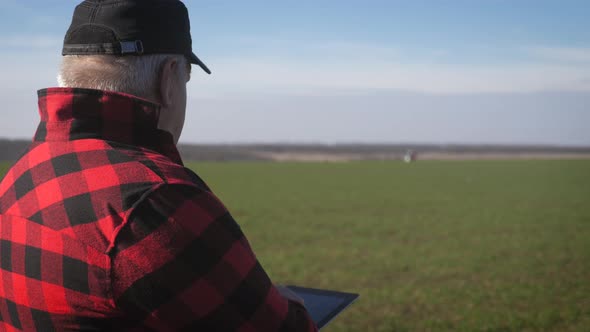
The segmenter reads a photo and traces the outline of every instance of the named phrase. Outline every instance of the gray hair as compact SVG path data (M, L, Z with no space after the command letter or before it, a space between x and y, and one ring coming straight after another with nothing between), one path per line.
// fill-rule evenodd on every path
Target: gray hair
M188 66L188 61L183 55L169 54L156 54L155 55L129 56L97 55L73 55L64 57L57 79L60 87L83 88L122 92L157 101L159 97L159 77L162 66L167 60L172 58L178 61L179 75L189 75L185 70Z

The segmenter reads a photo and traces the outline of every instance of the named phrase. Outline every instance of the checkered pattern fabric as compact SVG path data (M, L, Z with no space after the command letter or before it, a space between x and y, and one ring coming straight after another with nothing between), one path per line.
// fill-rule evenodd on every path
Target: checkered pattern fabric
M9 171L0 184L0 331L318 331L303 306L282 298L258 262L240 228L219 200L196 174L184 167L170 135L157 129L159 107L155 104L125 94L83 89L52 88L38 92L41 121L30 149Z

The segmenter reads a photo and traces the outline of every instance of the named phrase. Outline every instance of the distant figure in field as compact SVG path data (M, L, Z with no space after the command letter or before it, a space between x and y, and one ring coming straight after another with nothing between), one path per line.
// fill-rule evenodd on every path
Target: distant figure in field
M404 162L409 163L413 162L417 160L417 155L416 151L412 150L407 150L403 158Z
M188 83L193 63L210 74L204 63L193 53L188 12L183 3L177 0L86 0L76 7L71 25L65 37L63 51L64 58L58 80L61 87L38 91L41 121L28 151L9 171L0 184L0 331L317 331L316 327L298 298L285 288L275 286L257 260L240 228L221 202L195 173L184 167L176 146L184 125Z

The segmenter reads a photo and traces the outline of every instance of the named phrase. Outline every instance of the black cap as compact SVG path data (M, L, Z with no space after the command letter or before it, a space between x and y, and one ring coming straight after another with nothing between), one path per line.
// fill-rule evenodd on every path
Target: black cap
M186 56L191 63L199 65L206 73L212 73L207 67L193 52L188 11L183 3L177 0L87 0L76 6L71 25L64 39L62 55L93 55L100 54L123 55L162 54L181 54Z

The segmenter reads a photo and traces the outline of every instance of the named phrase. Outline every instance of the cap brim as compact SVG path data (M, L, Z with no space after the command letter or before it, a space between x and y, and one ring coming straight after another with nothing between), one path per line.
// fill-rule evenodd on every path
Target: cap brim
M207 66L193 53L191 53L191 55L189 59L192 64L196 64L200 66L206 73L211 74L211 72Z

